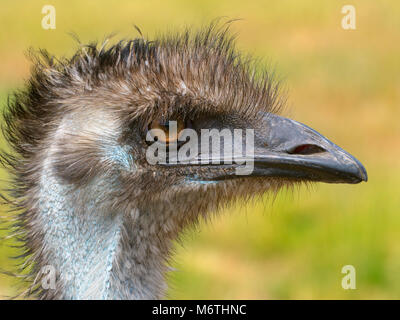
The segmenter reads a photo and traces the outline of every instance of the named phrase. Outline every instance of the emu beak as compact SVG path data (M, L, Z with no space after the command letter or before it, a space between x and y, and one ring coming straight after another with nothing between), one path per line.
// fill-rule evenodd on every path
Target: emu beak
M255 130L254 153L254 171L249 175L256 176L266 176L285 177L306 180L318 181L330 183L358 183L362 181L367 181L367 172L363 165L354 157L330 141L322 135L309 127L296 121L272 114L264 114L262 120L262 125L259 130Z

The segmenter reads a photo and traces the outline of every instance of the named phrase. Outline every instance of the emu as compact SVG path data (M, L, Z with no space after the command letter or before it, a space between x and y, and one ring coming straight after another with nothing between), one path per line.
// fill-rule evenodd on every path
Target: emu
M2 161L12 176L13 187L6 198L14 213L12 231L24 249L24 260L18 269L31 284L24 293L40 299L161 299L166 288L164 279L173 243L184 229L194 225L201 219L207 219L234 200L251 198L282 187L304 182L357 183L368 180L363 165L351 155L308 126L279 115L285 103L279 84L269 71L260 71L256 64L238 52L228 26L212 25L194 32L189 29L148 41L142 37L121 41L113 45L83 44L72 57L57 59L43 50L32 55L33 67L26 87L10 96L4 115L4 134L13 152L2 152ZM254 130L254 170L246 175L236 175L237 163L207 163L199 162L149 164L145 153L150 144L146 139L149 130L156 129L166 134L156 141L169 147L177 146L180 133L186 127L198 132L202 129L223 129L250 128ZM55 288L44 289L40 282L49 266L56 271ZM174 134L168 131L168 121L175 121L178 131ZM196 159L208 159L210 154L197 154Z

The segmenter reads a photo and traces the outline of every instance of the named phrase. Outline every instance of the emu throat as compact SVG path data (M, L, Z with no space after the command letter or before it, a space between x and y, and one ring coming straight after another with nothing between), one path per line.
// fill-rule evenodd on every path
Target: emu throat
M45 253L46 261L41 267L49 266L57 270L56 289L46 288L45 297L68 299L150 299L160 297L164 288L162 255L157 242L152 240L143 230L146 226L146 221L136 208L129 212L113 212L104 196L110 190L110 185L96 179L82 190L60 183L50 170L46 170L42 176L38 208L37 223L40 227L43 238L43 249Z

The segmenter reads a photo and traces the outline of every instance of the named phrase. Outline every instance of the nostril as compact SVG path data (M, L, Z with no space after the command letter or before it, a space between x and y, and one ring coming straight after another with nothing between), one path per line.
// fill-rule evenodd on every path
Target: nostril
M308 155L318 153L325 152L326 150L319 146L311 144L304 144L295 147L288 151L289 154L293 154Z

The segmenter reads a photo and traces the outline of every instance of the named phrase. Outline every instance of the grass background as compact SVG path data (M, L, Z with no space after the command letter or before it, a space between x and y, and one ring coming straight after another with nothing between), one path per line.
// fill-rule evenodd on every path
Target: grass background
M183 247L177 244L173 265L178 270L169 275L169 298L329 299L396 299L400 298L400 164L398 160L400 155L400 3L394 0L330 1L292 0L250 1L227 0L219 1L104 1L62 1L2 0L0 4L0 104L4 107L8 93L22 86L29 75L29 63L24 54L29 47L44 48L56 54L72 55L77 45L68 33L75 31L83 42L102 39L111 32L117 32L115 39L138 36L132 26L136 23L149 39L158 32L190 24L198 26L220 16L244 19L233 24L232 30L238 33L238 47L273 64L284 78L289 91L288 115L315 128L360 159L369 171L369 182L358 185L331 185L317 184L310 189L302 188L293 192L281 192L273 203L269 200L243 204L228 210L211 224L186 233ZM356 7L357 29L349 31L341 29L341 7L351 3ZM48 3L54 5L57 11L56 30L42 30L41 25L41 8ZM352 264L357 271L357 290L344 290L341 286L341 267ZM12 262L7 257L14 252L3 245L0 249L0 268L8 268ZM0 276L0 295L9 294L14 290L8 278Z

